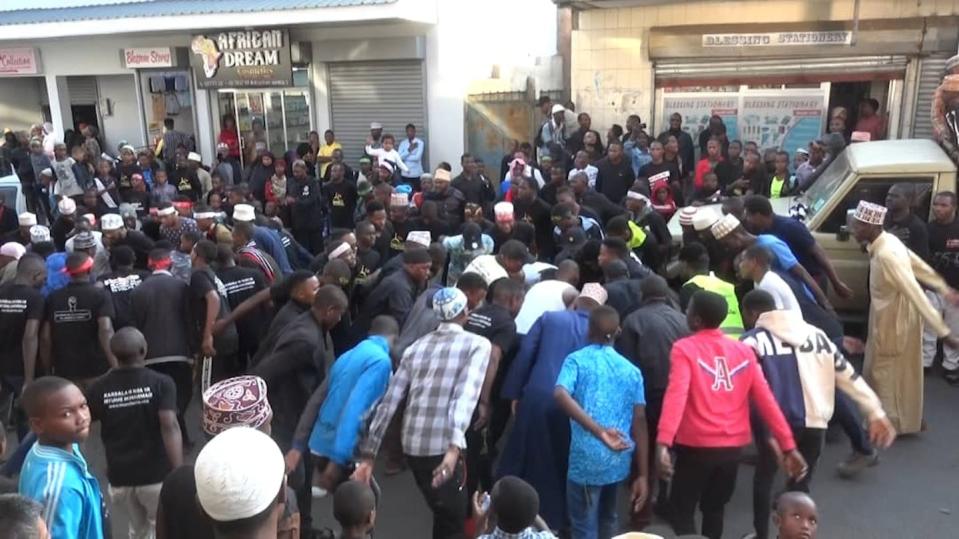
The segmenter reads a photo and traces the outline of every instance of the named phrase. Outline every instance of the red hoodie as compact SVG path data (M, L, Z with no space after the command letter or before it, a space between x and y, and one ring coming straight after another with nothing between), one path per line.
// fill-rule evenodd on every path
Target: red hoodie
M668 386L664 398L658 430L657 443L670 446L674 443L692 447L738 447L748 445L751 440L749 404L751 400L783 451L793 450L796 446L790 429L765 379L753 351L746 345L728 338L718 329L700 331L689 337L680 340L673 344Z

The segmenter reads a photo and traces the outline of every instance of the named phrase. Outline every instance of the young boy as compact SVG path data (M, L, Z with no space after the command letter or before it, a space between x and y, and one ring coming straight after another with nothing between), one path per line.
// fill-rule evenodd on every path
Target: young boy
M406 174L409 170L402 160L398 151L394 148L395 142L393 135L387 134L382 136L382 148L373 148L372 143L372 138L368 138L365 150L366 154L377 158L381 165L385 161L393 165L393 168L398 167Z
M31 449L24 463L20 476L19 493L44 505L44 519L53 537L60 539L101 539L103 535L103 502L98 482L90 471L78 445L89 436L90 414L85 397L78 387L64 378L49 376L36 379L24 389L21 402L29 418L31 429L37 436L37 442Z
M704 173L702 180L702 187L695 190L690 202L694 206L714 204L719 203L722 199L722 195L719 183L718 175L712 171Z
M177 197L177 191L175 187L168 182L168 174L165 169L160 168L155 171L153 192L151 194L151 206L158 207L164 203L171 203Z
M109 342L120 366L109 371L90 386L88 393L91 416L102 423L101 435L106 451L109 492L115 511L127 515L130 537L149 537L154 534L157 505L163 480L175 468L182 464L182 443L180 429L176 416L176 388L172 378L147 368L144 363L147 352L147 344L142 332L132 327L126 327L119 330Z
M647 495L648 449L643 378L638 368L614 350L612 345L619 333L619 315L614 309L605 306L594 309L590 315L587 346L567 356L557 378L554 396L559 406L571 419L571 437L567 493L567 503L572 532L575 538L591 539L612 537L617 524L616 501L618 485L630 475L631 458L639 472L632 485L632 501L635 512L641 508ZM609 395L619 395L617 399L610 399Z
M522 538L527 539L555 539L555 535L550 531L543 520L538 516L539 508L539 498L535 489L528 483L514 476L504 476L494 485L488 502L483 502L487 495L476 491L473 501L474 510L477 520L478 539ZM495 526L490 533L482 533L488 529L490 520L495 520Z
M375 526L376 512L375 505L376 501L374 493L370 486L365 483L357 481L346 481L336 489L333 500L333 510L334 516L341 528L341 533L335 538L340 539L366 539Z
M776 511L772 518L778 530L778 539L815 539L818 527L818 511L815 503L809 495L801 492L788 491L781 494L776 503Z
M789 156L787 152L780 151L775 154L774 163L774 171L771 178L770 185L770 198L773 199L789 196L791 192L793 179L790 174L789 169Z

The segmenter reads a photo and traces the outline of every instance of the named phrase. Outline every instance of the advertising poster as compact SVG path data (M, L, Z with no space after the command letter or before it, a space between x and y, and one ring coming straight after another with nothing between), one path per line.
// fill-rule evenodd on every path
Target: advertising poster
M744 96L739 119L741 137L743 141L755 141L761 149L774 148L781 148L791 153L798 148L807 146L809 142L817 138L824 131L823 118L826 105L824 94L810 96Z
M727 129L727 135L730 140L738 138L738 114L739 98L738 94L676 95L666 94L663 99L664 126L668 127L668 117L676 111L683 116L683 128L696 142L700 132L708 126L709 118L715 114L721 117Z

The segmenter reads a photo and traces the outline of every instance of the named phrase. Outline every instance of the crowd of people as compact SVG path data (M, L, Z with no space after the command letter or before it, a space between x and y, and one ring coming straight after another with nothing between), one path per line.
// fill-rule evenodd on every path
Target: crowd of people
M929 228L911 212L916 194L907 184L891 189L885 207L863 202L849 215L852 234L869 249L871 308L864 377L845 359L864 345L845 334L826 293L852 294L801 221L773 214L770 199L804 191L843 147L843 136L833 131L792 155L726 139L722 118L714 117L695 143L677 113L655 138L636 115L602 139L583 112L569 133L565 124L570 107L540 100L545 120L531 143L516 143L495 170L466 153L456 168L445 162L423 173L423 144L410 124L401 143L374 122L356 170L347 164L331 130L279 158L256 146L242 168L237 137L221 134L217 157L208 167L170 121L158 147L139 152L123 144L117 160L101 152L92 128L75 145L7 135L4 150L21 179L30 210L16 215L0 204L0 380L20 443L2 473L20 478L15 490L28 499L0 498L21 516L16 526L47 526L54 538L109 536L105 498L80 448L95 420L101 424L112 513L125 515L131 537L318 537L334 523L312 521L312 497L331 495L340 538L366 538L375 527L376 505L392 495L379 489L372 470L379 454L387 476L409 470L433 515L433 537L537 537L610 538L621 529L643 530L658 513L679 533L719 538L744 449L754 442L758 452L753 483L754 537L768 538L772 521L782 538L814 537L818 522L809 491L829 422L839 422L853 449L838 471L849 477L878 462L878 450L922 427L922 365L931 366L941 337L947 380L959 383L959 342L950 332L956 319L959 239L955 193L936 193ZM183 415L199 387L204 441L192 439ZM629 519L617 519L617 496L624 483L629 493ZM788 491L772 503L773 482L782 467ZM683 239L676 245L665 223L677 212ZM197 443L203 445L192 466L184 458ZM679 276L667 273L670 260L679 260Z

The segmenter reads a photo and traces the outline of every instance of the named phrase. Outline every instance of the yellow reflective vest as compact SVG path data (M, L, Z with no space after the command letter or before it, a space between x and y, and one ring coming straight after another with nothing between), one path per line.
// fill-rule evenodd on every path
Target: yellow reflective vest
M737 340L744 331L744 326L734 285L722 280L711 273L708 275L697 275L690 279L686 284L691 283L707 291L721 295L727 301L727 316L723 321L720 328L726 335Z

